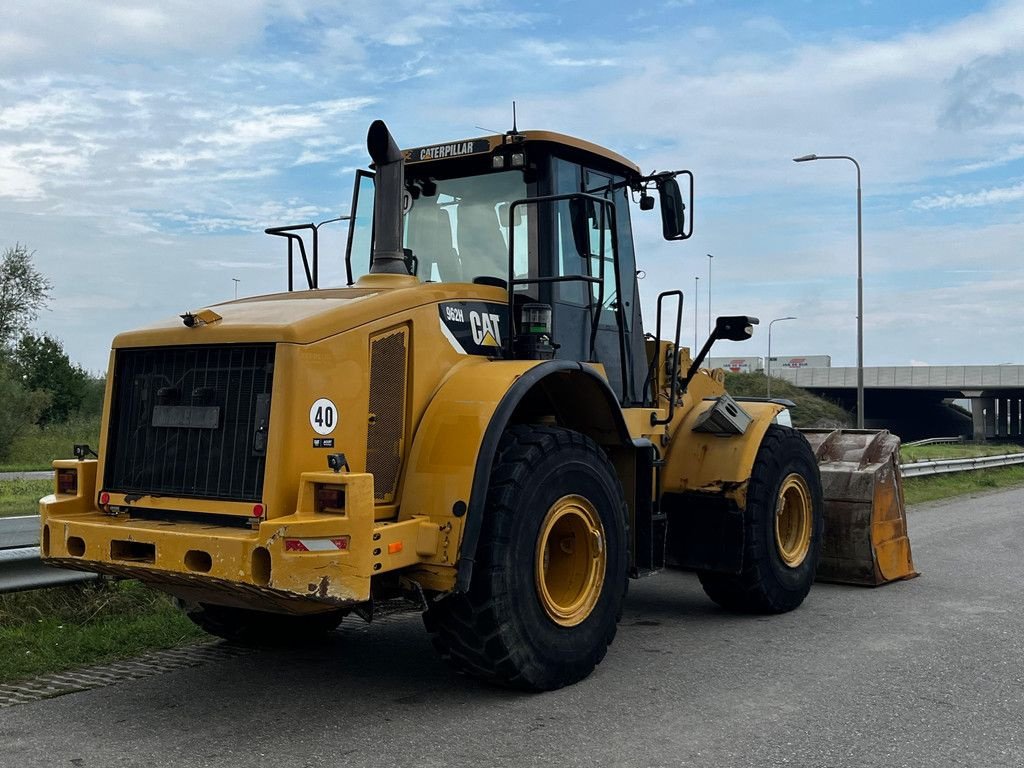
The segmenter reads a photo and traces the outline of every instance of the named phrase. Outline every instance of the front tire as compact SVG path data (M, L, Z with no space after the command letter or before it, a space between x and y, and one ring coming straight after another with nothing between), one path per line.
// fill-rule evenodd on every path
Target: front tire
M471 585L466 594L450 594L431 604L423 618L437 651L457 670L494 683L532 690L553 690L587 677L604 656L615 635L627 585L626 505L622 487L607 456L590 438L568 429L533 426L512 426L502 438L494 462Z
M751 613L781 613L795 609L803 602L813 583L820 554L824 522L822 489L816 459L805 437L797 430L772 423L768 428L756 456L748 488L744 522L743 571L737 575L703 571L697 573L705 592L714 602L729 610Z

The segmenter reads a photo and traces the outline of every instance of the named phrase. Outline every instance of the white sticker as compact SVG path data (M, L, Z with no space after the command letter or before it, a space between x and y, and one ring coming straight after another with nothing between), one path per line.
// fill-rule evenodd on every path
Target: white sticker
M309 417L311 427L319 434L324 435L332 434L337 424L338 418L338 412L336 406L330 399L321 398L316 400L310 408Z

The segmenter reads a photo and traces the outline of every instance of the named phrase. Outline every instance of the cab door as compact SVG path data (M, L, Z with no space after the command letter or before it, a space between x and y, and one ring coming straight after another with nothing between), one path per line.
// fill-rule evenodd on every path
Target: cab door
M556 284L551 293L553 339L559 346L556 358L586 361L591 360L591 335L596 318L593 360L604 365L611 387L625 406L638 403L644 373L642 335L636 303L636 280L627 191L621 177L584 168L555 157L552 166L552 185L556 194L582 192L611 200L615 207L615 221L602 220L598 205L588 212L585 243L573 231L573 210L569 202L558 203L553 219L553 273L562 276L577 274L598 278L604 260L604 289L595 283L569 282ZM635 330L639 335L640 358L636 356Z

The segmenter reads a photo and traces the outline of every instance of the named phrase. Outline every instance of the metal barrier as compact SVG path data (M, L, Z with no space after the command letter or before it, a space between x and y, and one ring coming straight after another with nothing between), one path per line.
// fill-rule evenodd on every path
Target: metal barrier
M962 436L946 437L937 437L924 439L910 442L906 442L902 444L904 447L919 446L937 444L959 444L965 442L965 438Z
M0 593L66 585L97 578L97 574L69 570L45 565L41 559L39 546L40 522L38 514L14 517L0 518Z
M1024 464L1024 453L1020 453L952 459L946 459L918 462L901 465L901 473L903 477L914 477L1000 467Z

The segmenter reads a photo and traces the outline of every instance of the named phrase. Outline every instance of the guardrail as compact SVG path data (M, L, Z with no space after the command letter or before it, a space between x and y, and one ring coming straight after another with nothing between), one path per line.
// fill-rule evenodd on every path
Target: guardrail
M0 518L0 593L64 585L98 578L96 574L52 567L44 564L40 558L39 539L39 529L40 523L38 515Z
M62 569L44 565L40 559L39 542L39 515L0 518L0 593L49 587L79 582L96 578L97 574ZM1024 453L924 461L901 465L901 475L906 478L1024 464Z
M907 447L914 446L919 446L937 444L957 444L965 442L965 438L961 435L960 436L948 437L937 437L902 443L902 445Z
M952 459L945 459L917 462L901 465L901 473L903 477L914 477L1017 465L1024 464L1024 453L1019 453Z

